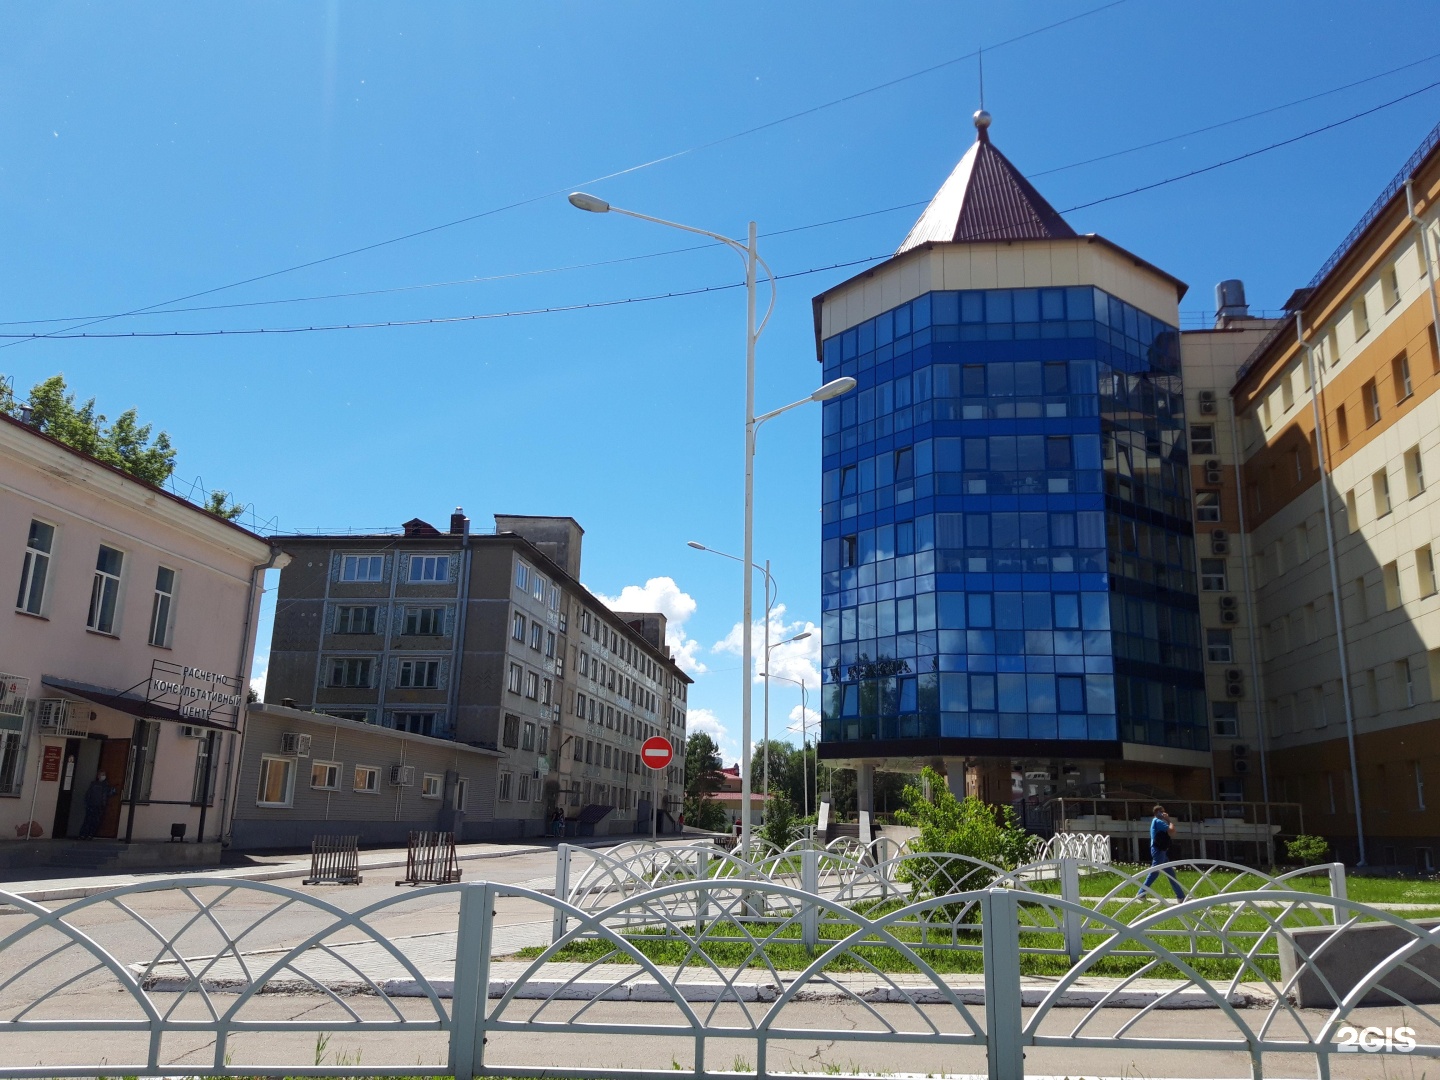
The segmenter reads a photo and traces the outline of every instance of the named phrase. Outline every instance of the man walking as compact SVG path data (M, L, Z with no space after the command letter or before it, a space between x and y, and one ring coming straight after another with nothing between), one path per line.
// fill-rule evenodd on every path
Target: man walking
M1146 878L1142 891L1147 890L1154 892L1153 886L1163 869L1179 902L1184 902L1186 896L1173 869L1165 865L1169 862L1173 836L1173 822L1163 806L1158 804L1153 807L1154 816L1150 825L1151 866L1157 868L1152 870Z
M93 839L101 824L102 819L110 798L118 791L109 785L105 771L100 771L86 790L84 797L85 815L83 823L78 835L79 839Z

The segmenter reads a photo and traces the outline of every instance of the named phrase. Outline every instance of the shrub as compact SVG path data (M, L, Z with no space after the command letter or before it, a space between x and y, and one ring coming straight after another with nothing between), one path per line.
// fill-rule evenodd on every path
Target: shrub
M965 855L1003 869L1013 869L1027 860L1034 840L1020 825L1011 806L994 807L971 795L960 801L949 791L944 777L929 767L923 770L919 782L906 785L903 794L905 808L895 813L899 823L919 829L919 836L911 842L912 851ZM904 876L922 895L942 895L960 889L979 889L993 881L994 874L979 868L961 877L942 860L915 859L906 864Z
M1323 837L1305 834L1301 834L1286 843L1287 856L1290 861L1304 865L1313 865L1325 862L1329 847L1328 843Z
M766 804L763 823L757 831L760 836L782 850L799 837L801 832L801 823L790 800L784 794L772 794Z

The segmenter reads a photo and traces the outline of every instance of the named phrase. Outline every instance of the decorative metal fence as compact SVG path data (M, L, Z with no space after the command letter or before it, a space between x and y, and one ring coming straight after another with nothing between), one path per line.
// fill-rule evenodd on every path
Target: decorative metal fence
M267 883L201 878L177 888L135 884L51 908L0 892L0 929L0 1076L344 1075L649 1077L854 1072L972 1073L1013 1080L1028 1074L1147 1073L1186 1054L1184 1072L1205 1076L1328 1075L1340 1055L1378 1045L1377 1052L1440 1058L1440 931L1340 897L1278 887L1224 892L1132 913L1007 885L936 895L917 893L866 908L768 881L709 878L663 884L591 912L530 889L484 882L445 884L395 895L351 912L316 895ZM560 939L513 956L512 927L555 914L568 925ZM949 926L963 911L977 952L934 948L927 928ZM1070 923L1084 927L1084 949L1073 962L1055 940ZM1191 950L1192 932L1213 939L1206 951ZM752 922L755 909L776 917Z

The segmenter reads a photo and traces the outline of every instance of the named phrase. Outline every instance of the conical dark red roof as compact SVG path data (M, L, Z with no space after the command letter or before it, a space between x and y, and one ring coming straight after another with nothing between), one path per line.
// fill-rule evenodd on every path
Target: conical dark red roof
M1013 165L988 139L989 113L976 113L977 139L942 186L897 250L897 255L929 242L990 242L1017 239L1056 239L1076 237L1076 233Z

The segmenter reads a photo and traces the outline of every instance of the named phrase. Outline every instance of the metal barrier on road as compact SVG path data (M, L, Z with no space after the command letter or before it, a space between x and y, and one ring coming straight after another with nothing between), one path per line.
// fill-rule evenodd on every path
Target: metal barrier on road
M4 893L0 937L0 1076L333 1075L663 1077L743 1072L764 1076L815 1071L812 1051L831 1046L838 1062L869 1061L863 1071L977 1073L999 1080L1057 1070L1036 1063L1046 1054L1063 1057L1065 1072L1098 1073L1092 1059L1146 1072L1148 1055L1191 1054L1194 1074L1264 1076L1273 1056L1303 1054L1323 1077L1356 1029L1408 1026L1412 1057L1440 1058L1440 1022L1427 996L1401 987L1440 988L1424 958L1440 946L1440 932L1340 897L1278 887L1218 892L1177 905L1135 909L1000 883L991 887L844 902L817 889L821 851L794 852L805 888L733 877L678 881L616 897L607 907L589 911L530 889L484 882L447 884L392 896L350 913L316 895L263 882L195 878L180 888L135 884L51 908ZM560 938L520 959L496 958L500 900L562 923ZM1400 943L1338 985L1334 961L1352 938L1383 922ZM1301 1010L1291 999L1300 979L1316 980L1338 1004ZM417 910L427 914L426 932L402 936ZM1079 928L1078 957L1067 956L1066 927ZM1272 959L1285 946L1286 970Z
M307 885L326 883L349 884L361 884L364 878L359 874L358 849L358 836L317 835L312 840L312 858L310 875L302 882Z

